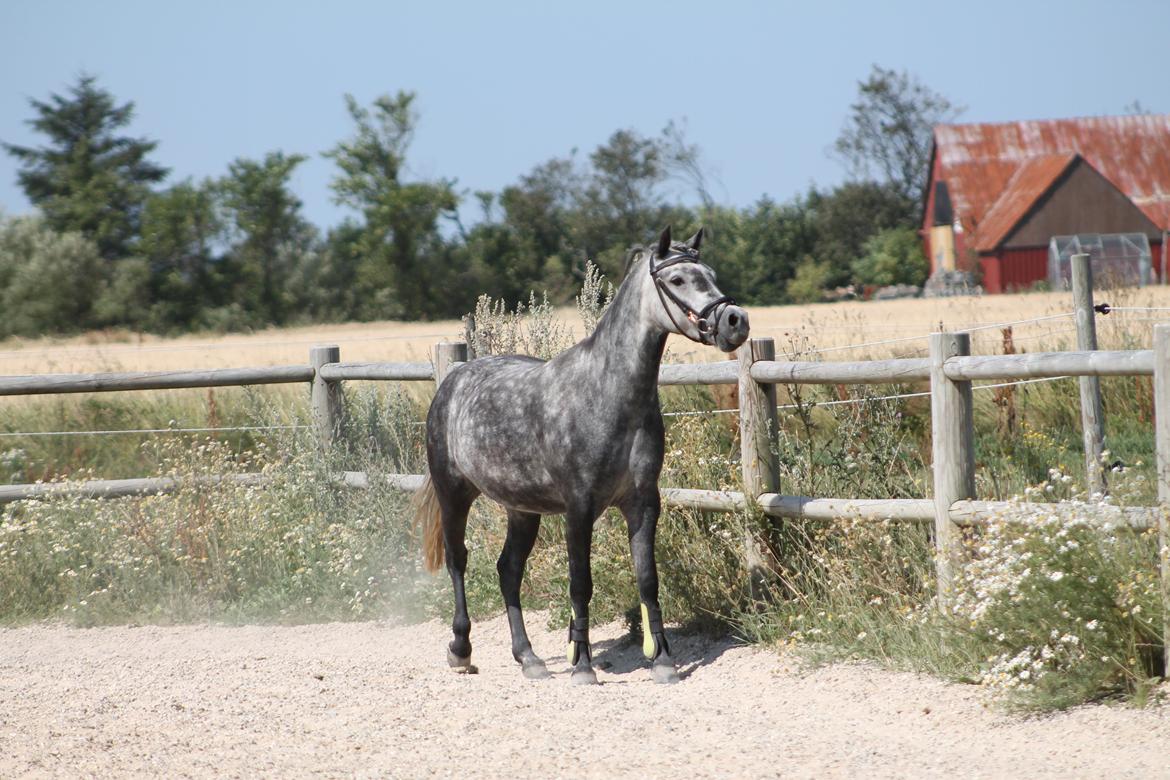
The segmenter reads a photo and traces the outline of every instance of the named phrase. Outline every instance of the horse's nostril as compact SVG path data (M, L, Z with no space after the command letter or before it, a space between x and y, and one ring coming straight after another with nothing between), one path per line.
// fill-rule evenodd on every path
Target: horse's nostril
M730 314L728 318L728 322L730 326L734 327L739 324L739 318L734 314Z

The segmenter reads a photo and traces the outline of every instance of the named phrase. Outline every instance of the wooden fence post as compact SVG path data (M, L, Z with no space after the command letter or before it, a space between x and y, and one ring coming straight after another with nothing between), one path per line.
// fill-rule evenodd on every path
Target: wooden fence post
M744 488L744 496L749 507L759 508L756 500L762 494L779 492L778 458L778 422L775 384L757 382L750 374L751 366L758 361L771 361L775 359L775 344L772 338L752 338L738 349L738 394L741 449L741 469ZM775 572L775 555L768 541L750 528L745 533L744 543L745 563L748 570L752 599L758 601L766 598L767 571Z
M779 488L778 464L777 457L778 427L775 384L759 383L750 376L751 365L758 361L771 361L775 359L775 344L772 338L752 338L737 351L739 365L738 391L741 449L741 465L745 493L749 501L764 493L777 493Z
M473 314L464 315L462 319L464 330L464 340L467 346L467 360L476 358L476 351L475 347L476 341L476 322Z
M1166 676L1170 676L1170 520L1167 515L1170 511L1170 324L1156 324L1154 330L1154 385L1156 472L1160 507L1158 544L1159 548L1163 627L1162 638Z
M342 416L342 404L340 383L327 381L320 374L320 368L326 364L340 362L340 351L337 345L313 346L310 351L310 362L315 371L311 391L311 406L313 420L321 446L328 448L339 433Z
M434 345L432 353L435 370L435 382L437 388L450 372L456 363L466 362L468 358L468 345L464 342L442 342Z
M1102 462L1104 434L1103 411L1099 376L1080 376L1079 380L1086 484L1090 493L1105 494L1105 473ZM1077 348L1081 351L1094 351L1098 349L1093 306L1093 277L1089 254L1073 254L1071 258L1071 273L1077 335Z
M936 575L939 607L948 611L955 568L959 561L961 534L959 527L951 521L950 508L955 501L975 498L975 465L972 387L971 382L950 380L944 373L944 363L950 357L970 355L970 337L968 333L935 333L930 335L932 447L935 519Z

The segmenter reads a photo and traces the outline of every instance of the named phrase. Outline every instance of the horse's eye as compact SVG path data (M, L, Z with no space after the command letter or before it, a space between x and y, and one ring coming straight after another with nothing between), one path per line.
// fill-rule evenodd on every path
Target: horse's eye
M684 284L684 280L681 276L676 276L671 279L671 283L676 286L681 286Z

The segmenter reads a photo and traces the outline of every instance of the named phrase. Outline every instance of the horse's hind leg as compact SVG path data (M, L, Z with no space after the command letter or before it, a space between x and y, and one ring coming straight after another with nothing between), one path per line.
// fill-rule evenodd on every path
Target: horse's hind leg
M465 543L467 516L475 495L468 490L440 491L441 517L446 565L452 581L455 602L452 629L454 637L448 646L447 656L449 665L457 670L473 672L475 668L471 665L470 620L467 609L464 578L467 564L467 550Z
M506 606L511 636L513 657L521 664L524 676L530 679L541 679L549 676L545 663L533 651L524 624L520 601L520 589L526 562L533 548L539 531L540 514L507 509L508 523L506 539L497 565L503 599Z

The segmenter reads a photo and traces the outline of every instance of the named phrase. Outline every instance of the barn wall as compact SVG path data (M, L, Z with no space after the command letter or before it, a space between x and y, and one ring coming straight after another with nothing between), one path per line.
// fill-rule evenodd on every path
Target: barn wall
M923 251L929 262L929 267L932 274L937 270L933 244L931 235L933 224L935 200L935 182L939 180L941 173L940 163L936 157L932 164L931 172L926 185L926 195L920 228L920 235L922 239ZM958 270L973 270L973 263L968 257L967 233L961 227L953 233L955 264ZM956 209L955 216L957 221L963 216ZM952 201L955 196L952 191Z
M1047 264L1048 252L1047 247L1028 247L1030 248L1002 249L998 252L980 255L979 260L982 276L982 285L985 292L991 294L1019 291L1030 289L1036 281L1047 280Z
M981 255L979 259L981 274L981 284L985 293L996 294L1003 292L1001 277L1001 261L999 255Z
M1001 289L1005 292L1030 289L1037 281L1048 280L1048 247L1035 247L1007 249L1002 250Z
M934 158L926 187L926 197L922 217L920 234L922 238L924 254L928 259L931 274L935 272L933 249L931 238L931 229L933 225L933 220L935 196L935 183L939 168L938 160Z
M997 253L980 255L979 260L982 275L982 285L985 293L994 294L1029 290L1035 282L1047 280L1048 248L1044 247L1027 247L1011 249L1002 249ZM1158 283L1161 279L1161 242L1151 242L1152 281Z
M1007 236L1001 247L1011 250L1047 245L1052 236L1085 233L1144 233L1152 240L1160 237L1160 230L1136 205L1097 171L1082 161L1078 161L1070 170L1029 212Z

